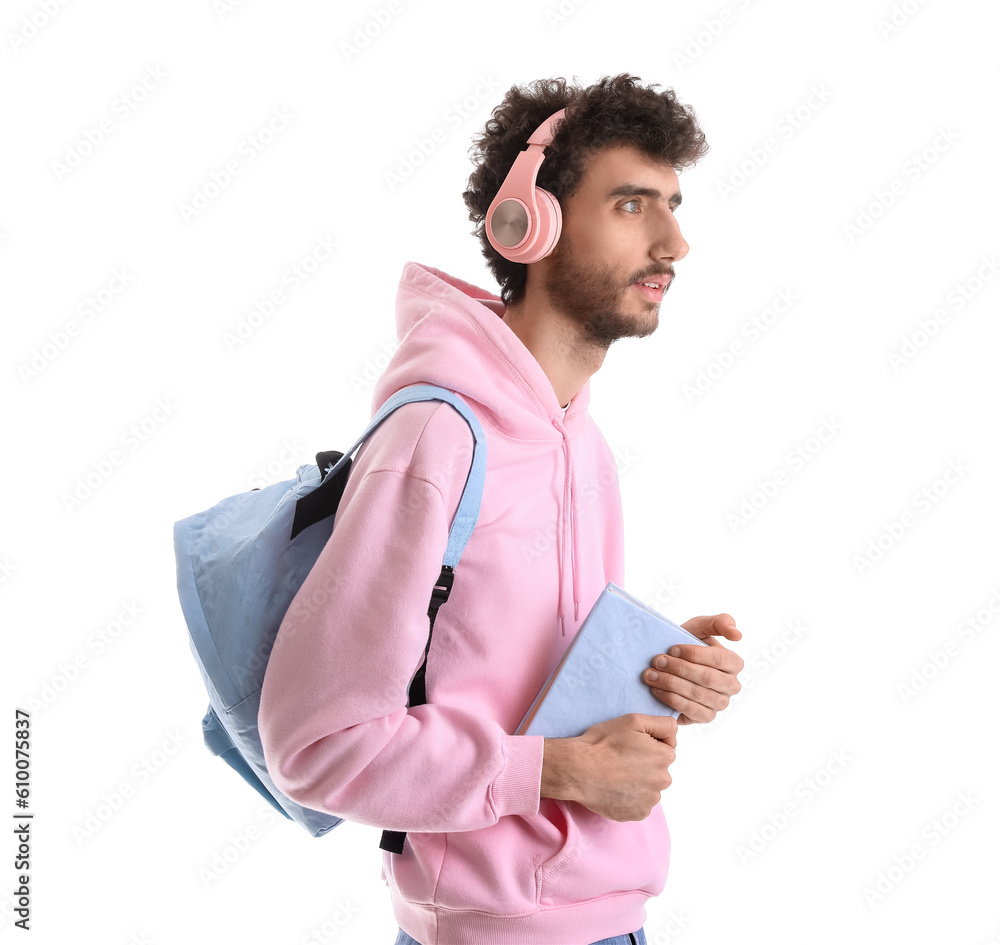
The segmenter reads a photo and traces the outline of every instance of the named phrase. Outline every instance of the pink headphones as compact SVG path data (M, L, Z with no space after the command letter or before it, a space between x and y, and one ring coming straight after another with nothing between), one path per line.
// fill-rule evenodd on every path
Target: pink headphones
M536 262L552 252L560 236L562 220L560 206L553 194L535 185L539 169L544 159L544 148L551 143L557 125L564 117L565 107L547 118L528 138L526 149L520 152L487 212L485 220L485 231L491 245L508 260L526 264Z

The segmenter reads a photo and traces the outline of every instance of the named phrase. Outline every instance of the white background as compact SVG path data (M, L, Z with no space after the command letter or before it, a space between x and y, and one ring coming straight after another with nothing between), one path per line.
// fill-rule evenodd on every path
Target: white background
M52 16L21 0L3 5L0 62L0 275L3 287L4 519L1 537L5 711L32 706L32 931L35 942L170 943L391 943L396 935L374 830L349 825L318 841L268 811L199 741L206 698L189 649L174 586L171 523L253 483L287 478L319 449L346 448L369 420L372 384L395 340L393 301L402 264L413 259L493 289L462 200L470 141L510 86L558 74L585 84L625 71L672 89L695 110L712 150L682 177L682 229L690 245L653 336L616 343L592 383L592 414L622 459L629 589L677 619L729 611L742 629L743 691L711 727L682 729L665 806L674 844L667 890L647 908L649 942L1000 942L996 665L998 657L997 444L997 6L986 2L618 2L468 4L445 0L386 3L68 3ZM237 346L223 341L296 264L314 270L306 282ZM0 936L21 941L9 909L15 877L8 848L2 859ZM182 210L233 159L240 171L188 220ZM282 110L290 116L266 147L248 144ZM85 325L79 308L110 286L106 305ZM325 263L309 261L321 237L340 245ZM767 311L782 291L795 299L780 315ZM3 779L14 812L11 750ZM742 342L728 367L716 356Z

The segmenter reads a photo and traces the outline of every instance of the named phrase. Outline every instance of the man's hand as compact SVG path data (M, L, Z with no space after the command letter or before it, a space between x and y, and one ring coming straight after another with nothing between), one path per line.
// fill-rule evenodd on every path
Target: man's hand
M740 691L741 687L736 677L745 665L740 657L712 637L721 635L731 640L739 640L742 636L731 616L724 613L713 616L693 617L681 626L708 644L704 647L690 644L671 647L669 653L656 656L652 662L654 668L644 671L643 678L657 699L680 713L677 720L679 724L710 721L728 705L730 697Z
M667 767L675 760L677 720L668 716L630 714L593 725L580 736L573 738L545 739L541 788L541 796L578 802L595 813L619 822L645 820L660 800L660 793L672 783Z

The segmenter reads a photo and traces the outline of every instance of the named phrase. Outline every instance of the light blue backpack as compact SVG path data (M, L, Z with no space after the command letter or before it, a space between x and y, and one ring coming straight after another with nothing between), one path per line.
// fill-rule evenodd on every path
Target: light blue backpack
M348 452L319 453L316 465L299 466L296 478L226 498L212 507L175 523L174 536L179 597L195 655L211 700L202 724L206 746L226 761L276 809L318 838L342 822L341 818L298 805L276 788L266 768L258 727L260 692L269 655L284 614L332 533L336 510L346 485L354 452L391 412L407 402L438 400L451 404L467 421L475 437L472 465L450 532L440 577L430 595L428 640L422 665L410 685L409 704L413 706L426 702L424 678L436 609L448 598L455 568L478 519L486 467L486 439L479 420L458 394L436 386L420 384L402 388L386 401ZM405 834L384 830L380 847L401 854Z

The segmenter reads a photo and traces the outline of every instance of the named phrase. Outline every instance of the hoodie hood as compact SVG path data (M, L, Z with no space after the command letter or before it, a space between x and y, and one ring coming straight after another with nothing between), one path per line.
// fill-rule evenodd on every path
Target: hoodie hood
M404 266L396 298L396 322L399 347L374 387L372 414L398 389L415 383L430 383L452 390L483 407L489 422L508 437L533 440L553 438L553 421L558 421L571 430L584 421L590 397L590 379L572 400L564 420L553 386L530 351L502 319L505 308L499 296L429 266L409 261Z
M562 539L560 566L559 624L564 634L563 585L567 574L573 574L574 619L579 620L580 599L577 536L578 498L573 468L572 441L586 426L590 392L590 378L572 400L564 416L553 386L538 361L502 318L505 308L500 297L437 269L414 262L405 263L396 297L396 322L399 345L373 389L372 416L393 393L406 386L422 383L437 385L460 394L476 412L488 433L494 431L511 440L530 441L533 446L550 442L553 452L562 452L564 485L559 528Z

